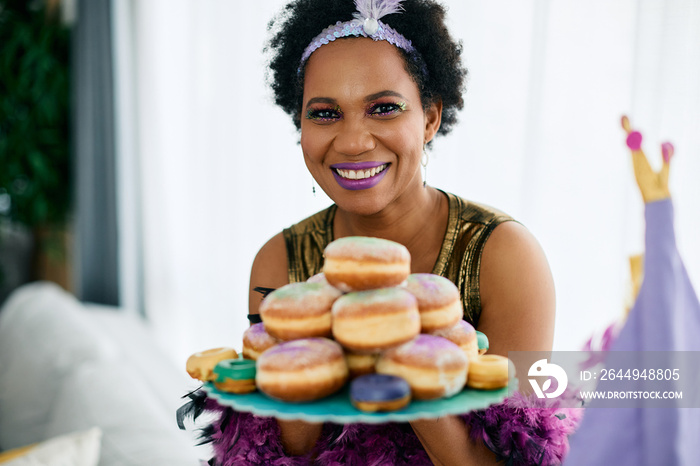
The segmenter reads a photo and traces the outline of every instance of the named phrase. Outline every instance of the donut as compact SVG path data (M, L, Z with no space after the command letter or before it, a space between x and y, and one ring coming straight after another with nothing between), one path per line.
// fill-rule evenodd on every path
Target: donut
M328 282L325 277L325 275L322 271L308 278L307 281L309 283L324 283L328 284Z
M234 359L239 357L235 349L226 347L220 347L192 354L188 359L186 363L186 370L191 377L205 382L213 380L213 370L218 362L227 359Z
M483 355L484 354L488 351L489 347L489 342L488 338L484 333L477 330L476 332L478 345L478 351L479 355Z
M330 395L343 387L348 378L348 370L341 346L337 343L327 338L309 338L283 342L264 352L257 361L256 385L261 392L274 399L287 402L300 402L313 401Z
M449 327L436 330L428 333L432 335L439 336L445 338L459 346L465 354L470 362L479 355L479 350L478 346L477 333L472 325L463 320L460 320L456 323Z
M409 341L420 333L420 318L415 297L403 288L393 287L347 293L336 300L332 308L332 333L335 340L351 351L368 353L375 352Z
M341 238L329 243L324 250L324 261L323 272L326 279L330 284L344 292L357 291L396 286L402 283L410 273L410 254L407 248L400 244L389 240L379 238L354 236Z
M260 305L259 311L266 330L270 335L281 340L289 340L314 337L326 337L331 335L331 307L333 303L342 293L337 289L327 284L319 283L298 282L283 286L273 291L264 298Z
M359 353L350 351L346 349L345 354L346 362L348 366L349 374L350 378L353 379L362 375L374 373L375 371L375 366L379 355L375 353Z
M252 325L245 330L243 334L243 339L242 354L245 359L257 360L260 354L271 347L281 342L281 340L271 336L265 329L264 323L260 322Z
M213 371L214 375L213 386L221 391L239 394L249 393L256 390L255 378L256 372L256 365L255 361L247 359L229 359L218 362Z
M383 352L376 365L376 372L382 374L396 375L405 379L411 388L413 398L419 400L427 400L453 396L462 390L466 381L469 362L462 350L455 344L444 338L426 334L421 334L414 339L407 343Z
M365 412L375 412L396 411L406 406L411 401L411 389L408 383L400 377L386 374L367 374L354 379L350 384L350 395L351 403L358 409Z
M508 358L498 355L481 355L470 362L469 367L467 381L467 386L475 389L490 390L504 388L509 384L510 378L514 376L515 370L513 363Z
M408 276L404 285L407 290L416 297L421 320L421 332L428 333L438 329L452 326L461 320L463 314L459 291L455 284L448 279L438 275L426 273L416 273Z

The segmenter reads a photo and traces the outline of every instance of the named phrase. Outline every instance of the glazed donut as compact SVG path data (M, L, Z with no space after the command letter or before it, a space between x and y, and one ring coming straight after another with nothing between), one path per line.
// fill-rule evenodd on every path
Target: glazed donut
M214 380L213 369L219 361L230 359L235 359L239 356L233 348L224 347L220 347L192 354L188 359L186 363L186 370L191 377L205 382Z
M229 359L218 362L213 371L214 375L213 386L221 391L239 394L249 393L256 390L255 378L256 370L256 365L255 361L247 359Z
M414 338L420 331L420 318L415 297L403 288L393 287L348 293L337 299L332 308L332 335L343 347L355 352L377 352L387 348L401 344Z
M271 398L287 402L303 402L316 400L327 396L339 390L346 382L348 378L348 370L341 346L337 343L327 338L309 338L283 342L264 352L257 361L256 383L259 390Z
M243 334L243 339L242 354L245 359L257 360L262 353L271 347L281 342L281 340L271 336L265 329L264 323L260 322L252 325L245 330Z
M462 390L466 381L469 362L462 350L455 344L444 338L426 334L421 334L409 342L386 351L380 356L376 366L376 373L395 375L404 378L411 387L413 399L424 400L453 396Z
M350 351L346 349L344 353L345 353L346 362L348 366L349 374L350 378L353 379L360 376L373 373L375 372L375 366L379 355L375 353L359 353Z
M476 332L478 345L478 351L479 355L483 355L484 354L488 351L489 347L489 342L488 338L484 333L477 330Z
M448 279L438 275L426 273L418 273L409 275L404 286L412 294L416 297L421 319L421 332L429 333L435 330L452 326L461 320L463 314L459 291L455 284Z
M512 376L514 378L515 370L514 365L508 358L498 355L481 355L470 362L467 380L467 386L474 389L491 390L507 387Z
M266 330L270 335L281 340L289 340L314 337L325 337L331 335L331 307L333 303L343 293L328 284L318 283L299 282L283 286L273 291L264 298L259 307L260 315Z
M357 409L367 412L375 412L396 411L406 406L411 401L411 389L408 383L400 377L384 374L367 374L353 380L350 384L350 396L351 402Z
M432 335L439 336L447 339L459 346L465 354L470 362L477 357L479 353L477 334L473 326L464 320L459 320L457 323L449 327L429 332Z
M389 240L377 238L356 236L340 238L328 244L324 250L324 260L323 272L327 281L332 285L344 292L357 291L395 286L401 284L410 273L410 254L407 248L400 244Z

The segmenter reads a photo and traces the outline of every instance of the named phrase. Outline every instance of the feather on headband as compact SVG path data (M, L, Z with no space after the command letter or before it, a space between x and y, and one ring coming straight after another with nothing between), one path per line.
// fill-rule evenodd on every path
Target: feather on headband
M335 25L331 25L314 38L304 51L302 55L299 67L300 73L305 63L314 51L322 46L339 38L348 37L368 37L374 40L384 40L408 52L413 52L414 48L409 40L395 30L379 20L387 15L403 11L401 4L402 0L355 0L356 11L353 15L353 19L345 22L338 21Z

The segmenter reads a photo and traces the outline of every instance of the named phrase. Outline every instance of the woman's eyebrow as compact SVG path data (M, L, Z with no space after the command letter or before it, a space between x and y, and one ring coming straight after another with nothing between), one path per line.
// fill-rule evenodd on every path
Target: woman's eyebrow
M369 102L377 99L383 97L391 96L392 97L397 97L403 99L404 99L404 96L397 92L389 90L386 90L372 94L369 95L364 98L365 102Z
M316 97L309 99L309 100L306 105L307 109L310 105L318 103L327 104L331 104L335 105L337 102L335 99L326 97Z
M403 95L395 91L389 90L386 90L368 95L364 99L365 102L370 102L379 98L390 96L399 98L404 99ZM315 97L310 99L306 104L307 109L311 105L320 103L321 104L326 104L337 105L337 100L332 98L326 97Z

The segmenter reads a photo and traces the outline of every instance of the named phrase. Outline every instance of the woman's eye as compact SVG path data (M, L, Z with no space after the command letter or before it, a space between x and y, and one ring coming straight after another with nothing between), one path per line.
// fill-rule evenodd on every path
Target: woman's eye
M341 118L342 114L339 109L335 108L312 109L307 110L306 118L310 120L322 122L327 121L332 121Z
M406 107L404 103L400 102L401 103L382 103L376 104L371 107L369 113L372 115L379 116L392 115L404 111Z

